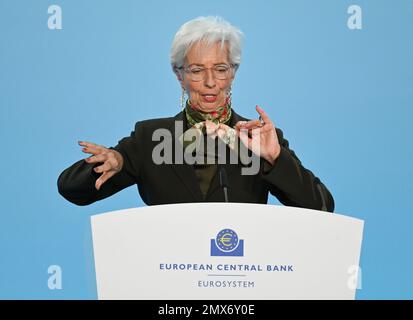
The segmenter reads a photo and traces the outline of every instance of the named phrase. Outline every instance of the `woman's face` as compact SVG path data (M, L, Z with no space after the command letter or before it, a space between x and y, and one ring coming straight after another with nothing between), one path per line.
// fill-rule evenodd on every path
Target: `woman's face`
M216 79L213 74L211 68L224 64L230 66L227 44L221 50L221 43L219 42L207 46L202 42L198 42L194 44L186 55L184 67L193 67L197 66L210 69L206 69L205 77L200 81L192 81L187 73L183 72L178 75L178 79L181 83L182 87L187 91L192 106L203 112L210 112L215 110L220 106L224 105L234 77L234 71L231 67L228 78L224 80Z

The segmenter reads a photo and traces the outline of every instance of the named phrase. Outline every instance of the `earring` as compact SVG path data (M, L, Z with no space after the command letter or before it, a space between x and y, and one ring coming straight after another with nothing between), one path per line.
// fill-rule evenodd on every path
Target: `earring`
M186 92L184 88L182 88L181 101L180 100L181 104L181 109L184 110L185 106L185 92Z
M231 104L232 96L232 86L231 86L228 91L227 94L227 104L229 105Z

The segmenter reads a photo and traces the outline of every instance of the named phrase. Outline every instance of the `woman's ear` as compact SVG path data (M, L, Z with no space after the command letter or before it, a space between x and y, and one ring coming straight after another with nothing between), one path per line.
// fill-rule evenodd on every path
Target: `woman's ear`
M174 67L173 70L178 80L181 84L182 86L183 84L183 78L181 70L177 67Z

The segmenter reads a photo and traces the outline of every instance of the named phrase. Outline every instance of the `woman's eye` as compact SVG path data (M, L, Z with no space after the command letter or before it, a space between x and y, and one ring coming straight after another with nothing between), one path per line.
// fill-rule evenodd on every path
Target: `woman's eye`
M223 67L219 68L217 68L216 71L220 73L225 73L227 70L227 68Z

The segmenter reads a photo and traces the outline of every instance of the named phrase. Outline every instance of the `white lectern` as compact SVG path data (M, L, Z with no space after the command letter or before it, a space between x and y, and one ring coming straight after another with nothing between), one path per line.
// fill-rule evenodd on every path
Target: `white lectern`
M234 203L190 203L145 207L122 210L91 216L98 299L214 299L354 299L363 231L363 221L346 216L301 208L266 205Z

